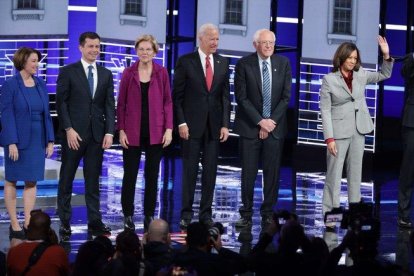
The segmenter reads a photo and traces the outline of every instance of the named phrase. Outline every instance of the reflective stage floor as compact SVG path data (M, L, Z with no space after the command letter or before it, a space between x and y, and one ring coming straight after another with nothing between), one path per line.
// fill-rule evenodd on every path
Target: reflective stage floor
M239 217L238 209L241 204L240 171L237 157L220 157L213 207L213 220L220 222L225 226L225 232L222 237L224 246L238 252L246 253L257 241L261 230L259 209L262 199L262 175L260 170L256 182L254 197L254 208L253 225L251 229L239 232L235 227L235 223ZM335 233L325 233L323 224L321 203L325 173L322 165L315 169L301 170L300 166L284 165L281 170L279 198L275 209L284 209L296 213L306 232L310 236L324 237L329 246L333 246L342 240L346 230L337 229ZM396 224L397 214L397 196L398 174L396 169L376 171L371 174L374 180L364 180L361 186L363 201L368 202L375 202L375 211L381 222L381 239L379 245L380 256L390 261L398 263L414 271L409 240L410 231L399 229ZM181 160L176 151L163 158L159 177L157 201L155 217L163 218L170 223L170 230L173 234L173 244L178 247L184 242L185 234L179 228L181 201ZM104 222L112 228L112 241L123 229L123 218L120 201L120 195L123 172L122 165L122 151L114 149L105 152L105 159L101 179L101 208ZM84 203L82 174L80 169L74 184L72 201L73 215L71 224L73 233L69 242L64 244L72 262L79 247L88 238L87 233L86 209ZM41 208L52 216L54 229L58 232L59 222L56 213L57 172L46 180L38 183L38 197L36 207ZM135 193L135 213L134 220L139 234L143 233L143 170L140 168ZM3 188L0 192L1 203L0 208L0 250L7 252L9 247L8 232L9 222L3 199ZM198 178L194 208L194 220L198 219L198 209L201 193ZM347 203L346 180L342 180L341 203L344 207ZM19 207L19 218L22 219L22 209ZM59 157L56 152L53 159L58 161ZM141 164L143 168L145 158L143 154ZM17 194L21 197L22 190L20 187ZM318 160L317 164L323 164L325 160ZM17 206L23 206L20 199ZM310 154L309 159L316 158ZM1 155L0 162L4 163Z

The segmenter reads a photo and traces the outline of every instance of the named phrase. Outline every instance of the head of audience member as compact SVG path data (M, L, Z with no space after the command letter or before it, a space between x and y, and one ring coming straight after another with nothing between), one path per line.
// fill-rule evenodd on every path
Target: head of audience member
M213 54L217 51L219 38L219 31L217 26L213 24L209 23L206 23L201 26L198 31L197 35L199 43L199 47L202 52L208 56L208 55Z
M187 228L186 244L188 248L194 248L202 250L207 252L211 248L210 243L210 237L208 229L208 226L203 223L198 222L194 222L190 224L189 224Z
M170 244L171 242L171 237L169 231L169 227L168 223L164 220L160 219L154 219L149 225L147 235L147 242L161 242L166 244Z
M253 45L261 59L266 59L273 55L274 51L274 48L276 40L275 34L271 31L267 29L261 29L256 31L253 37Z
M105 235L102 235L95 237L94 241L99 243L103 245L104 249L105 256L106 256L108 260L110 260L115 252L115 249L113 245L111 240L106 236Z
M135 50L139 58L140 62L145 63L151 62L154 56L158 53L159 47L158 43L154 37L155 36L153 36L149 34L144 34L136 39L135 44Z
M281 227L280 234L280 239L279 243L280 245L279 249L282 251L291 253L295 253L301 246L306 236L303 228L297 220L290 219Z
M322 237L314 237L310 239L309 246L310 247L308 251L303 250L305 251L309 272L309 274L314 275L322 275L322 271L326 265L326 263L329 257L329 251L328 246Z
M40 210L32 210L27 232L27 240L43 240L52 244L57 244L58 240L57 236L55 232L51 227L51 220L49 214L45 213Z
M108 261L105 253L105 249L103 245L99 242L93 240L91 241L87 241L80 246L75 261L72 274L73 276L94 275L100 275Z
M353 229L354 235L354 245L350 249L351 253L350 253L355 262L375 259L378 253L378 242L380 239L380 226L381 224L379 220L375 218L370 218L364 220L358 230Z
M139 261L141 254L141 249L140 242L139 238L135 232L131 231L122 231L117 235L116 240L116 247L115 245L116 253L114 253L118 256L122 255L135 256Z
M79 49L82 55L82 59L86 62L90 64L94 63L98 57L100 53L100 37L97 33L93 32L85 32L80 35L79 40Z
M40 62L41 58L41 54L38 50L28 47L21 47L14 53L13 60L14 67L20 72L24 72L28 75L32 75L36 74L38 67L38 63Z
M333 67L332 72L336 72L340 70L347 71L358 71L361 65L361 61L360 52L356 45L354 43L348 42L343 42L337 49L334 55L333 62Z

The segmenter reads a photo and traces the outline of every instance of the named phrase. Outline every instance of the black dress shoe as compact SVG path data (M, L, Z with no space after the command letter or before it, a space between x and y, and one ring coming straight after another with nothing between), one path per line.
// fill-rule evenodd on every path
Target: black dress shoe
M243 228L252 226L252 222L251 218L247 218L241 217L237 222L236 220L235 227L238 228Z
M133 221L133 217L131 216L128 216L124 217L124 228L125 232L126 230L135 231L135 225Z
M263 229L265 228L272 223L272 219L274 219L270 216L264 216L263 218L262 216L261 224L261 228Z
M187 219L181 219L180 222L180 227L182 230L186 230L188 226L191 222L191 220Z
M145 216L144 219L144 232L148 232L147 231L149 227L149 225L154 219L154 217L152 216Z
M61 223L59 230L59 232L60 240L64 242L69 241L71 236L71 228L69 223Z
M95 221L97 222L89 223L88 224L88 233L92 235L92 236L109 235L110 235L111 228L106 225L101 221Z
M205 225L210 228L214 225L214 221L210 218L202 220L199 221Z
M398 218L397 223L400 228L412 229L410 228L412 228L412 224L410 220L405 218Z
M9 240L15 239L19 239L22 240L26 239L26 237L25 233L23 229L15 231L14 229L13 231L11 224L9 227Z

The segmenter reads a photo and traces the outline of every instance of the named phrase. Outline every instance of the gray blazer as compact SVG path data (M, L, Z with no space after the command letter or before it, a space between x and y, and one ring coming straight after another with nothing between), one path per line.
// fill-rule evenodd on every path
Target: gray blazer
M384 61L380 72L373 72L365 71L362 67L357 71L353 71L352 93L348 88L342 75L339 71L330 73L323 78L320 94L320 107L322 118L323 131L325 140L329 138L340 139L348 138L352 136L356 127L359 133L364 135L373 131L374 127L366 102L365 95L365 88L367 84L379 82L390 77L393 66L393 62Z

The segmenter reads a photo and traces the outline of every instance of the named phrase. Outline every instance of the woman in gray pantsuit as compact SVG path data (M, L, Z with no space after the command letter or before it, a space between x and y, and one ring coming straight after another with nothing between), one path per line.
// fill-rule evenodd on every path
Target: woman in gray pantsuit
M327 147L327 171L323 194L323 214L340 206L340 191L343 166L346 158L346 165L348 188L348 203L355 203L361 200L360 188L363 153L364 153L365 135L373 131L374 127L365 99L365 88L367 84L381 81L390 77L393 65L393 60L389 54L389 48L385 38L378 36L378 41L384 60L380 72L371 72L364 70L361 66L361 60L359 51L355 44L348 42L342 43L336 51L333 61L333 71L323 78L320 96L320 105L324 136Z

